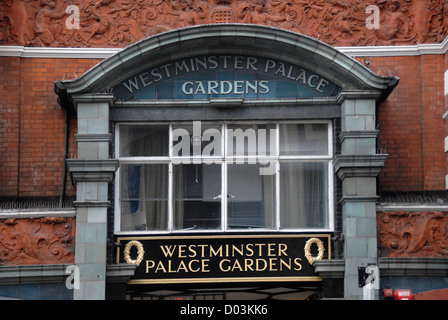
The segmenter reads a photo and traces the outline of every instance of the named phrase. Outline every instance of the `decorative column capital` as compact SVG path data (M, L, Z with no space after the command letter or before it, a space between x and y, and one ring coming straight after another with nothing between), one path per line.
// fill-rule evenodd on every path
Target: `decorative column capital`
M66 161L74 183L81 182L111 182L118 167L118 160L114 159L100 160L86 160L70 159Z
M372 155L337 155L334 160L335 170L341 180L343 180L348 177L375 177L379 174L382 167L384 167L385 161L388 155L386 154L376 154Z

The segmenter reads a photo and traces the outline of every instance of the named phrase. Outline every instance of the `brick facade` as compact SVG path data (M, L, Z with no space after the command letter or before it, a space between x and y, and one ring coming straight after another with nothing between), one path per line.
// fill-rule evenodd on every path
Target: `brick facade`
M400 77L399 84L376 109L376 119L364 127L357 125L375 117L375 101L372 92L345 92L346 96L340 97L341 120L335 121L335 226L332 230L333 261L320 261L315 270L331 288L321 289L339 298L343 290L347 297L360 297L358 265L373 263L386 270L380 284L392 287L408 275L406 269L417 266L415 276L427 281L425 289L434 289L433 283L446 287L447 268L438 266L432 270L428 261L447 259L448 167L448 77L448 0L426 1L380 1L350 0L346 2L310 0L299 0L285 3L268 0L252 1L148 1L106 1L78 0L68 1L80 9L81 27L69 30L65 2L32 0L0 2L0 231L0 263L17 270L26 265L46 265L75 264L90 272L96 291L85 285L83 293L74 293L75 298L104 298L106 271L114 257L114 190L108 189L119 162L107 157L113 148L114 132L109 132L109 105L114 98L107 90L81 92L80 109L91 110L92 105L107 114L100 129L84 132L82 123L90 118L66 113L55 92L55 81L77 79L103 60L97 52L108 49L118 52L140 41L143 50L148 39L159 39L168 31L174 33L187 30L182 49L195 51L200 45L208 49L209 43L186 45L193 33L187 34L197 26L229 23L242 33L235 35L236 42L223 43L238 54L245 54L262 43L241 41L246 25L269 26L253 39L273 31L299 33L341 49L360 53L348 54L381 77ZM19 207L9 211L6 203L22 203L33 199L55 201L62 192L63 196L75 201L66 212L48 209L27 211ZM62 240L67 259L39 254L35 257L27 253L53 239ZM367 5L374 1L380 10L381 29L366 29ZM260 54L268 56L275 53L287 56L290 43L271 38L267 43L280 45ZM342 69L322 70L341 78L340 70L349 70L342 82L348 84L362 67L356 64L353 69L346 69ZM410 194L418 196L400 203L376 201L384 195ZM101 158L92 160L80 144L87 142L104 151ZM106 63L96 70L95 75L118 76L111 65ZM122 69L139 54L130 49L119 64ZM329 51L317 53L317 59L331 57L332 48L318 44L313 54L325 47ZM79 58L76 49L99 49L89 57ZM13 46L35 52L29 56L9 52ZM10 281L0 273L0 297L9 289L1 284ZM347 152L353 146L369 146L358 153ZM12 255L23 254L14 260L5 246L13 242ZM150 57L164 60L166 52L162 50ZM21 233L33 236L31 240L18 241ZM428 194L443 196L418 202ZM305 48L309 43L305 40L293 44ZM68 127L68 146L65 150L65 131ZM15 285L20 286L24 276L19 275ZM133 274L132 266L126 265L128 276ZM59 49L69 52L57 58ZM125 281L119 293L126 294ZM163 47L159 42L153 51ZM422 262L409 262L420 257ZM398 262L399 267L388 267ZM367 113L358 112L354 106Z
M60 59L0 57L1 82L0 129L2 151L0 155L0 197L59 197L61 186L62 159L64 150L64 112L57 103L57 97L53 90L55 79L70 79L82 74L98 63L101 59ZM402 56L398 57L369 57L357 58L361 62L368 61L370 69L381 75L395 75L400 78L400 83L386 102L382 103L379 109L379 124L380 128L379 147L381 152L389 154L384 168L381 173L381 191L427 191L444 190L448 161L444 151L444 139L447 133L445 122L442 116L445 111L444 72L448 63L448 54L442 55ZM69 158L76 154L76 145L74 139L76 131L76 121L72 118L70 122ZM71 181L67 179L67 195L74 195L74 190Z
M58 197L61 189L64 146L64 129L65 125L64 112L58 104L53 88L55 79L70 79L80 75L100 61L93 59L59 59L0 57L0 123L1 150L0 159L0 197ZM76 145L73 137L76 132L76 120L71 118L68 157L76 156ZM69 179L67 179L67 195L74 195L74 189Z
M407 57L368 57L362 58L370 62L370 68L375 72L382 75L395 75L400 78L400 83L385 103L379 107L379 126L380 132L379 147L383 153L389 154L386 165L381 174L381 185L382 191L426 191L445 190L446 158L443 145L446 132L446 125L442 116L445 112L445 98L443 92L443 75L446 68L445 61L445 55L427 55Z

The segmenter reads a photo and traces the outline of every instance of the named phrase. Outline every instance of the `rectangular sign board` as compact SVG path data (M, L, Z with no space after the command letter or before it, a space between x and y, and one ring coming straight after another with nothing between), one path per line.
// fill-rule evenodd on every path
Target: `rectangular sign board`
M195 236L172 236L118 237L117 241L120 245L117 250L117 263L128 263L137 265L134 277L130 280L129 284L191 283L214 282L315 281L321 281L320 277L316 275L312 264L317 260L331 259L330 235L316 234L312 235L227 235Z

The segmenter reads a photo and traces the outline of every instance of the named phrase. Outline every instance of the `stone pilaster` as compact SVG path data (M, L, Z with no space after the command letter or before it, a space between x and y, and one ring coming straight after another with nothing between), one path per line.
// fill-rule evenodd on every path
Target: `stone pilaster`
M75 265L79 268L80 280L80 289L74 289L74 300L105 300L107 235L107 210L110 204L108 197L108 184L112 180L118 165L117 160L109 159L109 145L111 138L109 131L109 108L114 96L103 94L75 95L74 99L76 106L78 121L78 132L75 137L77 142L78 152L78 157L68 161L68 166L76 187L76 232Z
M342 143L341 154L335 158L335 169L342 182L343 190L342 197L344 246L345 264L344 287L344 295L346 299L363 299L363 290L358 285L358 267L365 267L369 264L377 264L377 240L376 219L377 177L384 164L387 155L377 154L376 140L378 133L376 129L376 94L369 92L342 92L341 97L341 133L340 137Z

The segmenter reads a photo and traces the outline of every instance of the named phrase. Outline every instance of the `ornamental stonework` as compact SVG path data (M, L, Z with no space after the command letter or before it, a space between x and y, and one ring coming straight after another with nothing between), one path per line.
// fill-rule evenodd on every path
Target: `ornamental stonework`
M448 212L429 211L425 212L408 212L400 211L398 212L379 212L377 216L378 236L378 244L379 256L388 257L448 257L448 239L446 235L448 234Z
M0 219L0 265L20 265L43 264L69 264L74 263L74 223L73 218L57 217L45 217L47 218L7 219Z
M395 45L425 43L440 43L448 34L448 0L292 0L288 1L266 0L96 0L1 0L0 5L0 44L47 47L123 47L142 39L155 34L179 28L203 24L228 23L258 24L277 27L310 36L332 45L340 46ZM367 20L373 13L366 8L373 4L379 11L379 28L367 28ZM73 24L76 18L79 24Z

